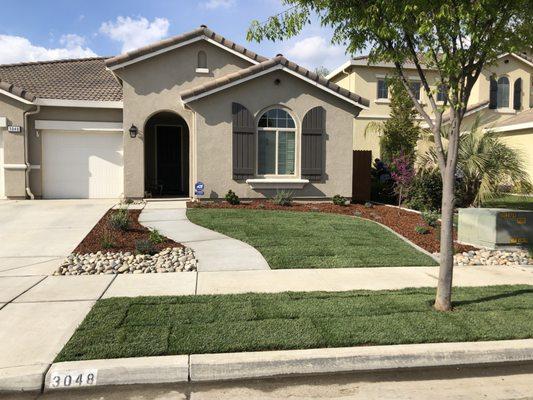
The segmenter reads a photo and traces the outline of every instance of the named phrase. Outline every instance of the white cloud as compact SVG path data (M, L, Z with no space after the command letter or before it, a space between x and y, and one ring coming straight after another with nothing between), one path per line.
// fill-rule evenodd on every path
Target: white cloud
M134 18L118 16L115 22L111 21L105 22L101 25L99 31L114 40L122 43L122 52L126 52L146 45L159 40L167 35L169 27L169 21L165 18L156 18L151 22L143 17Z
M349 57L345 53L345 49L341 46L333 45L323 37L316 35L294 42L285 48L284 55L289 59L313 70L317 67L322 66L332 69L343 63Z
M59 59L76 58L93 57L97 55L89 48L85 47L85 40L80 36L73 34L69 34L62 36L60 43L65 47L53 48L48 48L34 45L26 38L18 36L4 35L0 35L0 63L4 64L9 63L32 61L42 61Z
M232 7L236 4L235 0L209 0L201 3L200 2L201 7L210 10L221 8L228 8Z

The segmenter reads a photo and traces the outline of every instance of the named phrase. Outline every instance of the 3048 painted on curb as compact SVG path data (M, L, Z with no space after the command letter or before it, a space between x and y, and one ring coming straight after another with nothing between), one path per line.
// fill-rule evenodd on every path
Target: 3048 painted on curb
M88 369L80 371L59 371L55 372L51 375L50 380L48 384L48 388L53 389L67 388L88 386L92 386L96 385L97 381L97 369Z

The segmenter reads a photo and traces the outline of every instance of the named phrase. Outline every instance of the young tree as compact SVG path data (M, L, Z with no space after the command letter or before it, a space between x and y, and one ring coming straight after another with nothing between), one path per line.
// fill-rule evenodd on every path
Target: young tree
M348 52L353 54L367 47L371 48L370 60L387 62L392 64L412 100L418 112L433 133L439 168L443 183L439 281L434 307L438 310L450 310L453 272L453 223L455 175L457 162L459 134L472 89L485 65L493 63L504 53L530 48L533 38L533 8L530 0L501 1L497 0L283 0L289 7L286 12L269 18L264 24L253 20L248 33L248 40L281 40L298 34L306 24L310 23L312 13L316 13L322 24L334 28L334 42L345 44ZM407 63L415 67L428 100L431 116L416 99L415 94L409 84L405 69ZM437 105L436 96L425 73L428 68L435 70L446 93L445 106ZM447 107L450 114L450 131L447 153L443 147L441 136L442 116Z
M385 163L390 164L393 159L402 155L407 156L412 163L415 157L415 148L421 132L418 122L416 120L418 113L414 108L414 104L400 80L391 77L387 82L391 94L390 107L390 118L383 122L372 122L368 124L365 134L369 131L379 132L381 135L380 143L381 153L381 158Z
M325 78L330 72L327 68L323 66L318 66L320 67L315 68L315 73L320 76Z

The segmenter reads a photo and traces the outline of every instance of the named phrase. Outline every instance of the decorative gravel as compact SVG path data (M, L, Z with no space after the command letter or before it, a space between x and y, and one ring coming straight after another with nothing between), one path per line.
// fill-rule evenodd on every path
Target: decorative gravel
M486 265L512 265L516 266L521 265L533 265L533 258L530 257L528 252L522 249L512 250L490 250L483 249L479 250L473 250L454 255L454 264L461 266Z
M160 273L194 271L197 269L197 260L192 249L187 247L169 247L153 255L141 254L136 255L131 252L105 252L99 251L95 253L88 253L84 254L76 253L71 254L67 257L59 268L54 273L54 275L85 275L108 274L122 274L131 273L135 274L148 273Z

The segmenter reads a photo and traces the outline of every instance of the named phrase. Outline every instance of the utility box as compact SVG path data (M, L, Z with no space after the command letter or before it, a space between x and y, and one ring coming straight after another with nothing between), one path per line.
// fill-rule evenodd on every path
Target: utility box
M459 209L458 232L458 241L465 244L493 249L516 246L525 246L533 243L533 211L492 208L465 208Z

